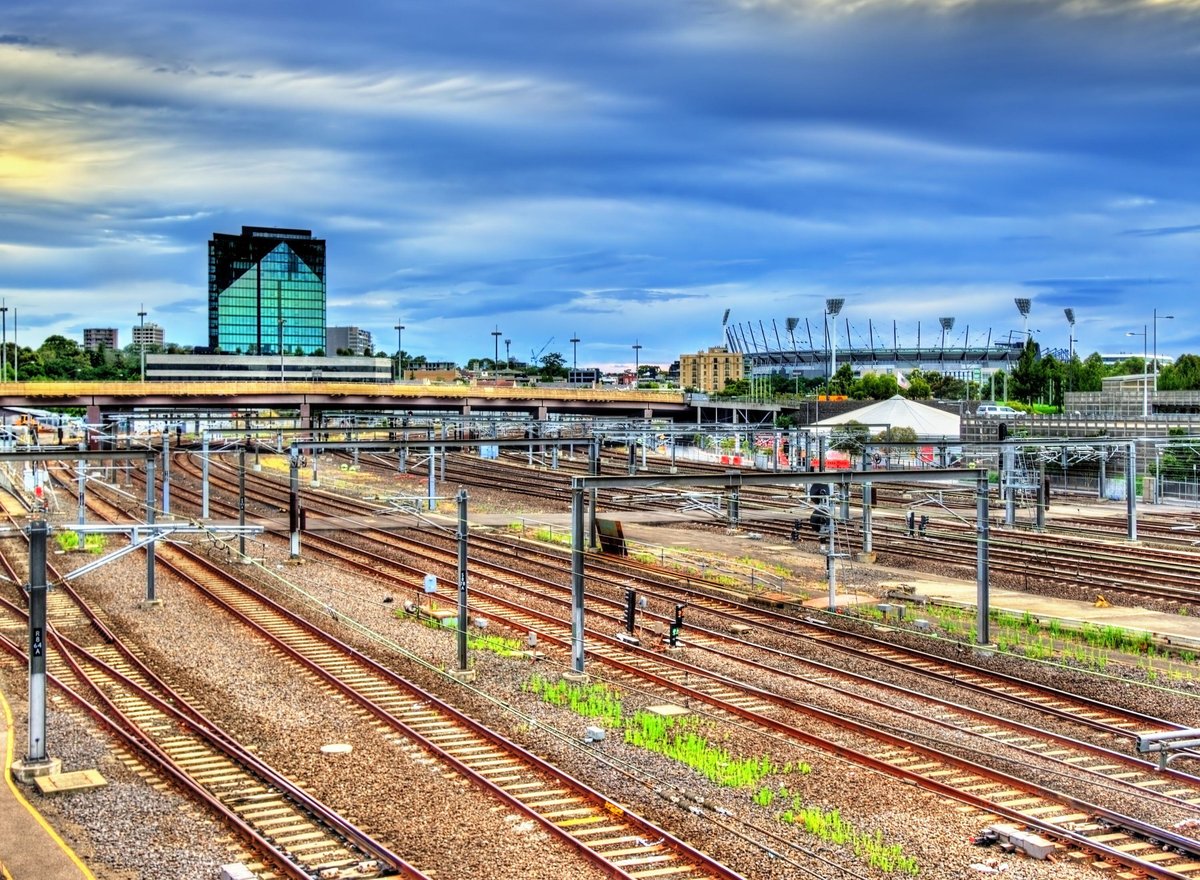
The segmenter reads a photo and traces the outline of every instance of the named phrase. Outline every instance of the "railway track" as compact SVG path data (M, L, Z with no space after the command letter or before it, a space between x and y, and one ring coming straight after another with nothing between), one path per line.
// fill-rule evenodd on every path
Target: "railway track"
M846 719L788 701L759 688L721 678L691 664L667 660L639 652L630 660L630 647L593 631L591 652L631 679L630 686L645 688L647 679L669 699L693 699L709 703L716 711L728 713L808 743L828 748L828 740L797 733L812 722L775 718L765 713L772 704L819 717L837 726L884 739L883 751L855 753L866 765L881 768L885 764L901 776L916 769L915 776L942 793L950 793L940 778L953 775L958 786L975 792L969 802L1002 816L1033 824L1039 816L1044 820L1037 827L1069 838L1079 831L1104 832L1105 841L1114 841L1115 828L1124 827L1119 845L1105 855L1112 859L1121 847L1130 852L1154 849L1160 830L1173 841L1171 846L1188 851L1188 839L1063 795L1046 795L1025 782L873 730L869 732ZM565 646L570 645L570 627L566 620L532 612L527 603L499 600L493 594L483 598L476 589L472 605L483 614ZM1183 773L1170 780L1154 779L1144 763L1091 748L1089 759L1097 769L1101 761L1118 762L1109 769L1114 780L1134 765L1144 784L1143 793L1162 785L1174 786L1166 796L1189 808L1200 795ZM1043 756L1056 750L1065 767L1076 770L1086 746L1074 744L1074 754L1059 741L1039 746ZM381 572L403 567L397 561L373 557L360 561L361 569L394 586L400 578L380 577ZM984 737L1012 745L1013 730L993 723ZM421 569L409 569L409 587L420 581ZM352 554L337 557L341 565L352 564ZM1188 876L1188 872L1166 873L1157 876ZM943 707L941 722L954 712ZM1067 805L1060 815L1046 816L1059 810L1056 805ZM1137 858L1126 862L1144 868Z
M651 822L636 815L552 765L478 723L430 693L410 683L262 595L215 564L183 546L171 545L158 548L157 560L271 644L294 663L355 704L364 721L383 724L412 741L468 779L535 821L615 876L634 878L667 876L681 880L739 877L735 872ZM88 501L96 511L103 505L92 492Z
M58 672L49 678L78 708L101 723L123 743L123 761L137 772L173 782L223 819L249 850L241 858L263 880L275 878L365 878L391 876L428 880L428 876L239 746L211 720L189 705L187 695L170 687L123 645L51 565L48 579L57 586L48 593L48 652ZM9 655L27 662L22 646L29 622L23 607L0 598L0 641ZM0 557L0 565L15 585L22 580L6 557Z
M1038 815L1049 816L1042 826L1048 833L1055 830L1067 838L1079 831L1083 839L1073 841L1078 845L1095 848L1096 840L1087 843L1087 831L1104 831L1105 842L1120 840L1118 849L1135 852L1154 848L1155 842L1170 838L1169 848L1179 857L1174 859L1155 856L1148 862L1136 859L1127 862L1154 876L1192 876L1185 859L1199 857L1194 853L1185 856L1189 846L1187 839L1136 821L1069 798L1035 794L1028 784L1012 778L996 776L995 772L944 755L937 757L902 740L891 744L894 748L904 746L904 752L873 757L903 773L907 768L931 769L932 776L924 777L925 784L948 775L959 777L964 773L981 775L964 777L976 791L995 796L990 800L986 797L976 802L983 808L1032 824ZM746 708L748 698L743 695L751 690L742 683L735 684L743 694L728 693L713 695L694 685L704 673L686 664L682 675L687 683L683 690L688 696L706 700L719 710L736 713L750 712L755 722L769 727L773 723L761 712L773 699L764 692L758 692ZM592 650L614 666L634 666L624 672L652 678L659 685L680 692L678 683L671 680L671 676L658 670L648 676L638 663L630 663L626 656L629 652L628 646L617 644ZM569 630L564 621L547 620L543 617L525 628L534 629L542 636L548 636L565 644L569 644ZM521 628L519 617L520 609L487 608L486 603L480 609L489 616L516 621L517 628ZM1195 799L1196 791L1185 786L1171 791L1169 795L1183 801ZM1060 816L1056 803L1064 803L1085 812L1081 815L1069 811ZM1012 734L997 730L990 735L1001 741ZM978 780L991 778L1001 788L997 789ZM846 719L826 718L831 723L845 725ZM378 572L381 560L375 560L369 567ZM1100 846L1106 857L1115 858L1115 854ZM1170 864L1154 866L1154 862L1173 862L1177 872ZM661 663L657 657L644 662ZM1125 835L1119 839L1109 836L1118 833ZM864 760L870 766L872 756L868 755ZM763 700L761 707L754 702ZM1173 780L1178 786L1182 780ZM1119 826L1125 830L1115 831ZM555 627L560 631L553 634Z

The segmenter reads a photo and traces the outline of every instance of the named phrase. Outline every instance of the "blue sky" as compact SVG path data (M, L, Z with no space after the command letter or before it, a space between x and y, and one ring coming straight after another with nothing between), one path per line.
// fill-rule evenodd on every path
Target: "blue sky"
M722 341L721 318L769 327L793 315L819 326L826 297L844 297L839 347L849 318L854 343L897 329L901 343L937 338L939 317L957 318L947 341L978 343L1022 329L1014 297L1033 299L1029 327L1046 348L1067 347L1066 307L1075 309L1077 350L1140 353L1153 310L1175 317L1156 326L1159 353L1200 352L1196 322L1200 251L1200 0L558 0L311 3L130 0L6 1L0 22L0 295L18 315L22 345L92 326L117 326L125 345L141 303L175 343L206 342L207 239L248 224L309 228L328 241L329 324L363 326L391 353L401 319L405 351L438 360L490 356L497 327L518 359L544 348L570 357L575 334L580 365L632 365L637 341L641 363L661 363Z

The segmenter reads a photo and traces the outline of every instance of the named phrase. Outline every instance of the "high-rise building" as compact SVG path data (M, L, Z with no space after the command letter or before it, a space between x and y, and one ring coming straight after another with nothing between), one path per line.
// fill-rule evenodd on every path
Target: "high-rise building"
M118 330L114 328L84 328L83 333L84 350L95 351L103 347L114 352L118 347Z
M162 348L165 343L165 332L163 327L152 321L144 324L134 325L132 329L132 338L135 346L155 346Z
M314 239L308 230L244 226L240 235L215 233L209 244L209 347L213 352L258 354L299 353L310 354L325 347L325 313L326 303L325 240Z
M326 332L326 356L333 356L341 352L348 352L354 356L362 356L368 351L373 350L371 332L353 326L344 327L327 327Z

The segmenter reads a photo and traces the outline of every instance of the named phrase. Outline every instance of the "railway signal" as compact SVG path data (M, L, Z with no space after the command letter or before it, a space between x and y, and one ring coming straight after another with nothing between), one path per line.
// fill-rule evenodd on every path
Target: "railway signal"
M678 639L683 627L683 615L684 605L678 603L675 607L674 618L669 627L668 643L671 648L678 647Z

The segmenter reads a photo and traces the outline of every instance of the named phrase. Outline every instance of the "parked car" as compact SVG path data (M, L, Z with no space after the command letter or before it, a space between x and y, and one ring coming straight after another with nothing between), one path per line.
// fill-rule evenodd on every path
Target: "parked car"
M1011 407L1005 405L989 404L982 404L977 409L975 413L976 417L981 418L991 418L1000 419L1015 418L1020 416L1021 412Z

